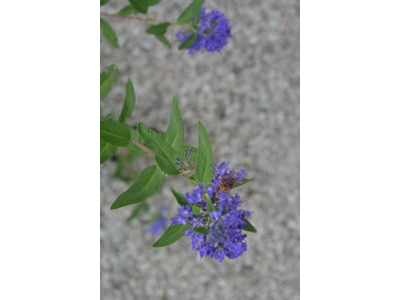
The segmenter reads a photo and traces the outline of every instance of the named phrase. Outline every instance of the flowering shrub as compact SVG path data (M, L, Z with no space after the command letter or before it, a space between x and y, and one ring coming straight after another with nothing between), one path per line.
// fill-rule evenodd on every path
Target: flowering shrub
M136 204L129 221L136 217L141 210L149 210L146 200L160 189L166 177L173 176L180 176L193 188L192 192L184 195L174 189L170 189L179 206L177 215L171 218L171 223L160 238L154 243L153 247L163 247L169 245L187 235L191 240L191 248L199 253L201 257L208 256L222 262L224 257L237 258L247 250L246 235L242 231L257 232L248 220L252 214L248 211L240 208L244 200L236 193L232 194L232 190L252 180L243 177L248 172L243 167L237 170L228 168L228 160L216 165L209 136L204 125L199 120L198 129L198 148L184 142L184 128L177 100L173 97L167 131L157 132L145 126L143 122L138 122L135 127L124 122L130 117L135 107L136 98L133 83L128 79L123 107L118 118L114 120L115 114L103 115L102 106L100 110L100 164L109 159L121 148L125 151L126 157L118 162L117 177L127 181L134 179L133 184L112 203L111 210L126 206ZM188 49L188 53L192 54L200 51L219 52L225 47L232 36L228 19L224 14L216 10L208 12L202 6L205 0L193 0L174 23L142 16L132 16L140 13L147 14L148 7L157 4L162 0L129 0L129 4L117 14L100 13L102 16L128 18L146 21L150 25L146 31L171 49L171 45L164 35L170 25L180 26L182 30L176 35L181 43L178 50ZM100 101L104 99L118 79L120 71L113 65L109 65L106 72L100 73ZM139 176L123 176L124 161L133 162L143 155L148 155L153 159L154 163L141 171ZM168 219L164 216L165 210L153 218L153 223L147 230L153 234L157 234L167 227ZM102 33L113 46L119 48L118 38L108 23L101 18ZM101 0L101 5L106 4L109 0ZM128 168L129 173L136 173Z

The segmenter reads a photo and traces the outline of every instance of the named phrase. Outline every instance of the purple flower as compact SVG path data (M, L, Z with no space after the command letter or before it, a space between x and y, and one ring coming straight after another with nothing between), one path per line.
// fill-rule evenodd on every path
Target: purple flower
M226 256L230 259L237 258L247 250L247 245L244 240L246 235L242 234L242 230L248 223L244 220L251 217L251 212L240 209L242 202L238 194L231 195L230 190L235 182L241 182L246 171L243 167L238 171L228 169L228 162L224 161L215 167L214 178L210 186L206 190L200 182L198 188L186 194L187 203L200 205L200 212L194 216L191 205L178 207L178 215L171 219L173 223L191 225L193 229L185 231L185 235L191 237L191 249L199 252L200 257L207 256L213 257L221 262ZM207 234L196 232L195 229L203 226L210 232ZM209 200L213 203L213 207L208 207ZM208 201L204 201L208 197Z
M147 231L154 235L158 235L161 231L167 228L168 224L168 219L163 216L159 216L159 217L155 219L152 225L147 228Z
M200 18L199 23L197 29L197 39L194 44L187 48L189 52L189 54L193 54L198 51L202 49L209 52L220 52L227 44L227 39L232 37L229 24L229 21L224 14L216 10L206 13L206 9L205 7L200 10ZM176 36L182 43L193 34L192 32L186 33L179 31Z

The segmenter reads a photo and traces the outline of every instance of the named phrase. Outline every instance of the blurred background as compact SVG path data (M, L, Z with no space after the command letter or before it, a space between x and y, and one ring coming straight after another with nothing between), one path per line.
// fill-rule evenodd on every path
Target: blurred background
M251 221L259 233L247 233L248 251L237 260L224 259L222 263L208 257L200 259L197 253L185 249L191 240L186 237L165 248L151 248L161 234L155 236L147 231L149 224L144 224L151 213L157 214L163 206L167 206L165 214L168 218L176 213L177 204L170 191L171 186L183 194L191 189L180 177L168 178L160 191L148 200L150 211L140 214L128 224L124 221L131 215L134 205L111 211L110 207L114 200L132 184L115 177L119 152L100 167L101 173L101 299L300 299L300 245L299 226L300 158L299 98L300 88L299 1L271 0L225 0L215 1L205 0L205 7L225 13L231 23L233 37L222 53L199 53L191 57L184 51L178 51L178 41L174 36L180 27L170 27L166 35L172 46L171 51L152 36L144 33L148 25L142 21L105 17L116 33L121 49L115 49L102 35L100 39L101 62L100 70L105 71L108 65L115 64L120 72L119 79L102 103L104 116L112 112L118 116L123 104L127 79L131 78L136 94L136 105L132 115L125 123L135 125L140 121L159 132L167 128L172 97L177 97L185 129L185 141L197 147L197 124L200 119L209 133L217 160L229 159L231 167L244 165L249 171L246 177L256 179L237 189L241 196L247 195L243 208L254 212ZM149 16L174 22L191 1L164 0L159 4L149 8ZM116 13L129 3L125 0L112 0L101 8L101 12ZM153 162L144 155L132 165L138 173Z

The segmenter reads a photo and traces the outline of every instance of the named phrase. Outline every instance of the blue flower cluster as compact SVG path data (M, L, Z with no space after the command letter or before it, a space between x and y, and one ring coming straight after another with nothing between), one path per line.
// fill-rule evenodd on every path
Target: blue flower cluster
M199 24L197 30L197 39L195 43L188 48L189 54L193 54L199 50L204 49L209 52L220 52L227 44L227 38L232 37L231 32L231 28L229 24L229 21L224 14L216 10L206 13L206 8L202 8L200 12L200 17ZM194 33L191 32L186 34L180 31L179 31L176 36L182 43Z
M243 167L238 171L228 169L228 162L225 161L215 166L213 182L206 190L201 183L198 183L198 188L185 195L187 201L190 205L179 207L177 216L171 219L174 224L184 224L193 226L192 230L186 230L185 235L191 237L191 249L198 251L201 257L207 256L213 257L221 262L225 256L231 259L237 258L247 250L247 245L244 241L246 235L242 234L241 230L246 226L246 222L244 218L248 219L251 215L249 211L239 209L242 203L239 194L231 195L230 191L234 186L235 183L241 183L246 171ZM194 214L191 205L199 206L200 210L198 214ZM207 234L194 231L200 227L209 232Z

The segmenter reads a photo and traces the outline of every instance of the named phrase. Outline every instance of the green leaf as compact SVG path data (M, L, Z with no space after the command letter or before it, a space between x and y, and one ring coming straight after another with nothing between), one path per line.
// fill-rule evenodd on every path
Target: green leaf
M103 109L102 111L102 107L101 105L100 114L100 119L102 117Z
M120 115L118 119L118 122L123 123L126 119L130 117L132 113L135 106L135 94L133 85L130 79L128 79L126 86L126 93L123 107L121 111Z
M211 230L204 228L206 227L199 227L194 230L194 231L198 233L201 233L207 235L210 231Z
M212 211L216 211L218 210L213 204L209 198L207 200L207 211L212 212Z
M198 215L200 212L200 207L196 205L190 205L192 208L191 214L194 215Z
M109 113L105 118L106 121L111 121L114 117L115 119L115 114L113 113Z
M109 2L109 0L100 0L100 5L103 5Z
M257 233L257 231L254 227L248 220L244 218L245 221L247 221L247 223L244 228L242 228L243 230L255 233Z
M197 39L197 33L194 33L184 41L178 48L178 50L182 50L189 47L194 44Z
M108 121L100 121L100 138L105 141L115 146L122 147L126 146L131 140L131 135L128 129L123 125L115 121L110 122Z
M105 38L116 48L118 49L120 48L117 37L115 33L112 29L110 25L103 19L101 17L100 21L100 25L102 29L102 33Z
M118 12L118 15L122 15L137 14L138 11L130 5L129 5L127 6L126 6L121 10Z
M118 147L112 145L102 140L100 140L100 164L104 164L103 163L114 155L118 149Z
M142 13L147 14L147 6L148 8L147 0L129 0L130 3L133 8Z
M155 35L155 36L158 40L169 48L171 49L171 45L167 39L166 39L164 35Z
M184 195L172 188L171 187L171 191L179 205L183 206L188 205L187 201Z
M102 72L100 75L100 100L103 100L107 94L108 94L111 89L112 84L117 82L119 73L119 71L114 64L107 67L108 74L107 72Z
M119 196L114 202L111 207L112 210L125 206L141 202L148 198L158 190L161 186L163 182L163 176L161 175L161 171L156 164L148 167L141 172L136 180L130 188Z
M161 35L165 34L165 33L167 29L170 24L170 23L167 22L156 25L150 25L146 31L146 33L150 34Z
M194 16L193 13L194 13L193 6L194 5L193 3L197 0L194 0L182 13L178 18L177 23L183 24L184 23L190 23L192 20ZM200 8L204 1L205 0L202 0L197 2L201 3L200 4Z
M193 0L192 5L194 20L194 26L197 27L197 25L200 19L200 10L202 5L204 1L205 0Z
M140 136L143 139L146 146L150 147L155 148L155 145L153 140L149 132L149 129L142 123L144 122L139 122L137 126L137 129Z
M199 144L198 151L197 162L195 170L195 178L205 186L208 186L207 182L212 182L214 170L213 166L215 165L213 153L210 139L206 130L203 124L199 121L198 129L199 131L199 139L198 146Z
M147 0L147 6L152 6L157 4L163 0Z
M193 226L180 224L176 225L171 224L160 238L154 243L152 247L164 247L169 245L177 241L184 236L185 230L192 229L192 227Z
M233 187L234 188L236 188L245 184L248 182L252 181L253 179L254 181L254 178L250 179L243 178L242 181L242 183L238 183L236 182Z
M214 30L210 28L211 29L206 29L208 30L204 31L204 34L210 34L215 33L215 30Z
M148 210L148 206L146 202L144 201L136 205L136 206L129 217L127 218L125 222L128 223L132 221L140 212L142 210Z
M176 159L178 155L174 149L158 134L154 130L146 128L142 122L138 122L138 131L140 135L143 139L147 145L151 146L156 147L155 160L163 172L169 175L177 175L180 173L176 169Z
M173 97L170 111L170 115L169 124L167 129L165 133L166 135L166 140L169 145L176 151L178 151L181 147L183 142L184 136L184 129L182 120L180 112L177 101L175 97Z

